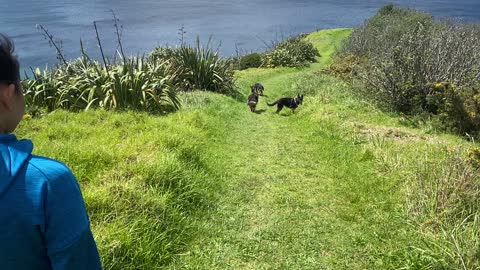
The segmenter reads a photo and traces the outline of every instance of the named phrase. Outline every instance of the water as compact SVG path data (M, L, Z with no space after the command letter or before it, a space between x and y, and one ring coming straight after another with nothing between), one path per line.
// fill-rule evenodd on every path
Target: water
M255 1L249 0L230 2L218 0L179 0L173 1L152 0L0 0L3 11L0 17L0 31L13 38L23 68L51 65L57 61L55 51L44 38L41 31L36 29L36 23L45 26L54 37L62 40L63 51L67 59L80 56L79 39L83 39L88 55L99 56L93 21L97 21L98 28L104 49L109 57L113 57L116 47L116 39L112 13L113 10L123 26L123 43L126 53L130 55L149 52L156 46L168 44L177 45L180 39L179 28L183 25L186 32L184 36L185 41L192 42L198 34L204 42L213 34L213 44L219 48L223 56L232 56L238 50L242 52L265 50L265 43L293 34L327 28L352 27L360 24L388 2L429 12L438 17L458 17L467 21L480 21L480 0L459 0L455 1L441 0L400 0L396 1L368 0L322 0L259 0Z

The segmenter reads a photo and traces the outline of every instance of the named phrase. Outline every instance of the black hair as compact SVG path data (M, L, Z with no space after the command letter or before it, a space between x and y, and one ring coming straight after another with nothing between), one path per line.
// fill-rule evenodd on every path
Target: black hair
M20 93L21 89L19 84L20 80L19 63L14 51L14 45L12 40L5 35L0 33L0 82L8 84L15 84L16 92Z

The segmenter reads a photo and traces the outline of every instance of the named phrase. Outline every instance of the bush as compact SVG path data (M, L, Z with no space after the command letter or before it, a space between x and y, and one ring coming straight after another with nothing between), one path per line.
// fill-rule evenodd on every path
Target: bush
M252 53L240 57L239 68L241 70L247 69L250 68L257 68L261 66L262 64L262 58L260 54L258 53Z
M277 67L281 66L290 67L298 67L306 65L311 62L315 62L317 57L321 55L313 45L313 44L307 41L302 36L298 36L286 40L282 42L277 45L271 50L265 53L263 60L263 66L268 67Z
M267 53L266 53L264 57L264 66L269 68L280 67L298 67L302 65L302 63L298 61L296 57L287 50L283 48L277 48Z
M28 78L23 81L26 103L29 110L37 111L44 107L48 112L58 109L64 109L73 111L86 110L90 108L119 109L129 109L156 112L168 112L179 108L180 104L172 83L176 77L168 73L169 67L167 62L153 62L141 57L125 59L123 64L113 65L102 65L95 61L90 60L85 54L83 57L72 61L51 71L35 69L32 79Z
M389 5L383 8L364 24L355 30L340 52L340 58L353 57L368 59L362 63L355 63L356 76L366 85L366 94L383 106L389 109L411 115L421 113L426 110L444 124L442 128L461 133L479 131L480 125L471 122L473 116L464 116L471 114L477 116L476 105L471 102L480 84L480 25L464 24L448 20L436 21L429 15L425 13L396 7ZM435 97L431 95L432 86L440 82L446 82L455 87L447 90L448 95L438 99L436 103L443 102L450 98L449 102L454 102L456 110L448 105L432 110L432 104L426 106Z
M170 47L156 47L153 52L150 54L149 59L155 61L165 61L172 60L170 59L174 56L175 50L175 49Z
M36 69L33 73L33 78L28 78L23 81L27 110L32 115L38 115L42 110L50 111L61 109L74 111L85 110L92 108L140 110L154 112L169 112L180 108L180 102L177 96L176 90L208 90L226 94L235 94L233 68L229 62L220 58L210 47L201 47L198 39L195 47L186 45L176 48L156 48L148 58L142 57L123 58L119 64L100 63L92 60L84 52L82 47L82 57L58 66L52 70L42 70Z
M358 69L366 60L358 56L350 54L342 57L336 58L330 66L326 68L321 70L321 73L323 73L331 75L345 79L350 79L358 75Z
M196 47L184 46L180 47L176 50L172 59L172 67L176 70L178 70L178 75L175 84L181 89L188 91L196 89L201 90L206 90L226 94L232 94L235 92L234 77L234 71L229 62L219 57L217 52L213 52L211 48L205 47L201 47L198 42Z
M223 59L218 55L218 51L214 51L211 47L201 45L198 37L194 46L184 44L179 47L173 48L156 48L150 56L152 60L157 62L167 61L170 65L169 73L174 77L173 83L178 89L186 91L199 90L206 90L230 95L234 95L236 91L234 83L234 69L229 60Z
M427 27L434 25L434 20L432 16L426 13L402 8L395 7L392 5L387 5L379 10L379 12L353 31L352 35L345 43L343 47L340 51L340 54L353 54L359 56L379 56L389 51L400 44L398 44L399 39L414 29L418 25L423 25Z
M466 106L468 102L464 99L469 97L467 95L463 95L468 92L459 93L455 85L445 82L430 84L428 88L429 90L427 95L425 98L426 103L425 110L437 116L443 127L450 131L462 134L474 132L479 129L478 112L477 106Z

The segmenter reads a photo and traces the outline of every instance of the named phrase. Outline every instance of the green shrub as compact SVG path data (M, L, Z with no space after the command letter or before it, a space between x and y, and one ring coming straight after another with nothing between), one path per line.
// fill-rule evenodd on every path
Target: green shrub
M472 132L474 128L473 118L470 117L470 115L474 116L474 114L470 114L465 106L465 103L462 97L459 93L455 85L445 82L443 82L430 84L428 87L429 91L425 99L426 101L426 110L436 116L441 122L443 127L451 131L463 134L467 132Z
M391 3L390 3L386 5L381 8L380 9L378 12L379 15L387 15L391 14L396 11L396 10L395 6Z
M455 86L448 83L435 83L430 86L431 91L426 98L427 107L430 112L437 116L437 117L445 128L454 129L459 128L463 134L463 132L469 129L470 123L468 115L463 105L463 102L457 91Z
M464 24L447 20L436 20L430 15L422 12L386 5L375 15L354 31L341 50L337 59L344 59L352 56L361 59L367 59L359 63L352 63L355 71L353 75L363 83L364 95L369 97L385 108L409 115L422 114L426 112L432 115L434 120L440 123L442 129L462 134L480 133L480 125L478 119L478 111L474 96L478 94L476 90L480 84L480 26L476 24ZM435 84L443 81L450 83L454 87L443 90L431 88Z
M350 37L345 43L339 52L342 54L352 54L360 56L379 56L390 51L390 50L399 45L398 42L403 36L407 35L419 25L423 25L427 28L434 25L434 20L432 16L423 12L401 8L389 4L380 9L377 14L370 18L363 24L355 29Z
M323 73L346 79L352 78L358 75L358 70L361 65L366 61L364 58L350 54L352 55L348 55L336 58L330 66L325 69L321 70L321 73Z
M32 79L28 78L23 82L27 107L36 110L43 107L48 111L63 109L75 111L84 110L91 108L118 109L128 109L158 112L165 112L178 109L180 104L173 86L175 75L168 74L170 69L168 62L153 62L141 57L127 59L121 64L104 66L95 61L91 61L85 54L82 58L72 61L66 66L61 66L53 70L35 71Z
M265 53L263 60L263 66L272 68L281 66L290 67L298 67L306 65L311 62L315 62L317 57L321 55L313 45L313 44L307 41L302 36L298 36L286 40L282 42L277 45L271 50Z
M282 48L277 48L267 53L266 53L264 57L264 66L269 68L280 67L282 66L287 67L297 67L302 65L302 63L298 61L298 59L286 49Z
M175 50L174 48L168 47L159 47L155 48L151 54L150 53L149 59L155 61L160 61L169 60L174 56Z
M229 94L233 94L235 91L234 80L234 71L229 62L219 57L217 52L214 52L210 47L201 47L198 42L196 46L182 46L177 49L176 50L171 60L172 62L172 66L178 73L175 83L179 88L188 91L197 89L200 90L207 90L220 93Z
M173 84L177 89L185 91L200 90L206 90L231 95L236 94L234 74L234 69L230 61L223 59L218 55L218 51L214 51L210 46L202 46L197 38L195 46L183 44L182 46L174 48L156 48L150 56L153 61L158 62L167 61L170 66L168 73L174 78Z
M262 58L260 54L258 53L252 53L240 57L239 68L241 70L247 69L250 68L257 68L261 66L262 64Z
M208 46L202 47L197 39L196 46L183 45L177 48L156 48L149 57L139 57L125 58L118 64L102 64L89 58L82 50L83 56L51 70L42 70L36 69L33 73L33 78L28 78L23 81L27 110L32 115L37 115L42 111L52 111L58 109L64 109L73 111L86 110L90 108L143 110L153 112L169 112L180 108L180 102L175 91L180 90L190 91L195 89L212 91L232 95L236 93L234 83L233 68L230 62L222 59Z
M468 150L467 155L466 161L473 169L477 170L480 169L480 147L472 147Z

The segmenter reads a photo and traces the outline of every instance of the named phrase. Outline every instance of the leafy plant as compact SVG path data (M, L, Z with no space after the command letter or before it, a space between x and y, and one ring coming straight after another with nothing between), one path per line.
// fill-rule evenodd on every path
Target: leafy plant
M234 70L231 64L228 60L222 58L218 55L218 51L213 50L210 46L210 41L206 46L202 46L198 37L194 46L184 44L175 48L156 48L150 57L156 61L166 61L171 65L169 69L169 74L175 75L173 83L177 88L185 91L200 90L206 90L230 95L236 93L234 82Z
M239 68L241 70L247 69L250 68L257 68L261 66L262 64L262 58L261 54L257 53L252 53L240 57Z
M263 60L263 65L266 67L277 67L281 66L292 67L298 67L306 65L311 62L315 62L317 57L321 56L316 48L311 43L307 41L301 35L299 36L293 37L277 44L273 49L265 53Z
M46 108L48 112L57 109L63 109L75 111L93 108L116 109L128 109L163 112L179 109L180 104L172 83L174 76L168 74L169 67L167 62L157 62L149 61L143 57L125 59L124 64L112 65L107 69L96 61L92 61L85 53L83 57L72 61L51 71L46 69L42 71L37 68L33 73L33 78L28 78L23 82L27 107L36 108Z
M462 134L480 131L480 125L470 122L478 116L474 97L480 84L480 28L478 24L467 24L449 20L435 20L431 15L421 12L387 5L353 32L339 54L339 59L355 57L366 60L361 62L351 62L355 77L361 80L365 86L363 94L370 97L383 107L409 115L421 114L426 111L434 116L443 126L442 128ZM439 91L432 91L432 86L439 83L446 83L455 87L450 89L440 98ZM435 98L446 105L435 104L437 109L433 110L432 103ZM455 103L449 110L448 102ZM336 62L348 62L343 59Z

